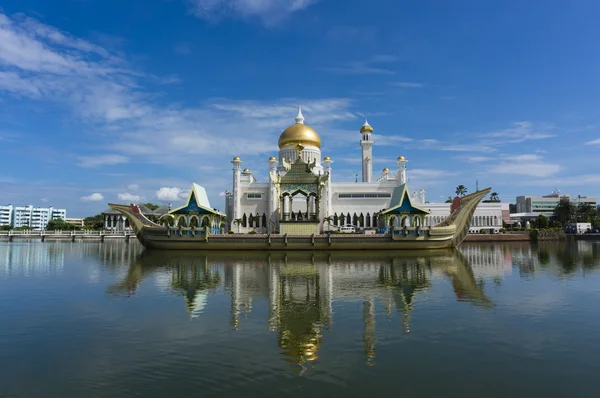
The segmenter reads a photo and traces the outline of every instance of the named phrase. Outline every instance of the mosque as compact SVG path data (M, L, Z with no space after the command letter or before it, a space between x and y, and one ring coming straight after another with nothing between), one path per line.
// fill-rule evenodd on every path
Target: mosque
M378 232L386 227L383 214L396 205L403 207L402 211L411 216L404 219L397 219L395 223L405 223L411 226L434 226L450 215L450 203L430 203L425 200L425 193L423 189L411 194L407 186L407 159L400 155L393 169L385 168L377 175L373 175L373 127L366 121L360 129L360 138L362 173L361 181L351 182L334 182L333 164L335 160L321 154L321 139L318 133L306 123L300 106L295 121L280 135L278 143L279 151L278 158L271 156L268 160L269 182L258 182L248 168L242 168L243 160L236 155L231 162L233 166L233 190L226 192L226 212L230 227L234 232L281 233L309 235L342 228ZM502 226L502 209L500 203L480 203L472 220L471 231L485 229L497 232Z

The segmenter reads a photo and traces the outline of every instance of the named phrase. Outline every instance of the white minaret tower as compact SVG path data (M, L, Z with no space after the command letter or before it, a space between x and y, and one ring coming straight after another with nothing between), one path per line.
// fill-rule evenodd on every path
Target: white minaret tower
M398 173L397 171L399 185L402 184L406 184L407 182L406 169L406 164L408 161L403 157L405 156L399 156L397 160L398 166Z
M239 156L235 156L231 162L233 166L233 213L231 222L240 217L241 199L240 183L241 175L240 166L242 162Z
M366 119L364 125L361 127L360 132L362 137L360 143L362 150L362 182L372 183L372 166L373 162L372 155L372 146L374 142L372 139L373 128L369 125Z
M276 211L279 205L279 200L278 200L276 187L271 177L276 177L277 173L277 159L273 156L271 156L268 161L269 167L269 187L268 210L268 223L267 227L269 232L273 233L273 227L272 223L278 223L277 217L278 211Z
M333 162L329 156L325 156L323 160L324 170L325 175L330 175L326 182L325 191L325 204L324 208L325 212L324 213L326 217L331 216L332 214L332 198L333 194L331 186L332 182L332 169L331 164Z

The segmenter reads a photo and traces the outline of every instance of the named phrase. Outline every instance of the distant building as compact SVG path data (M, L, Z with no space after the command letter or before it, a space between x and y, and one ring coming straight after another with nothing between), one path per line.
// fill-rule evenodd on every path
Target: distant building
M516 213L528 213L543 214L546 216L552 216L555 208L559 204L561 200L567 200L572 204L577 206L582 203L587 203L594 207L598 206L596 197L586 196L580 196L572 197L568 194L563 194L556 190L551 194L540 197L534 196L518 196L516 199Z
M6 206L0 206L0 225L9 225L14 228L28 226L35 230L45 229L50 220L61 218L62 220L66 219L66 209L56 209L52 207L45 208L39 207L35 207L31 205L27 206L16 206L8 205Z
M84 219L82 218L66 218L63 220L70 224L77 227L84 227Z
M104 218L104 229L115 231L127 231L131 230L129 220L121 212L109 208L101 213ZM154 210L150 209L141 203L138 206L143 215L150 219L159 217L169 212L169 207L163 205Z

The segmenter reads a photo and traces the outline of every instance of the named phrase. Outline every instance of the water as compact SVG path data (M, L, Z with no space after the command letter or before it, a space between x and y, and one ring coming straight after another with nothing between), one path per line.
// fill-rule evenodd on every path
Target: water
M462 246L460 251L393 253L235 253L144 252L139 244L103 243L0 242L0 397L36 397L293 396L509 397L600 397L600 379L596 376L600 355L600 241L533 246L528 244L483 244Z

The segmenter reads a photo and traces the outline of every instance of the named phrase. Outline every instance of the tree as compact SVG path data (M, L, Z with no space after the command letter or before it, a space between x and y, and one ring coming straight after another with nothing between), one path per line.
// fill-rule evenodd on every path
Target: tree
M457 187L455 193L460 196L464 196L467 192L467 188L463 185L462 184L458 186Z
M446 199L445 203L452 203L453 201L453 200L450 195L447 200Z
M591 204L587 203L581 203L577 206L576 213L576 218L578 222L591 222L592 218L597 214L597 209L592 206Z
M577 209L574 205L570 203L569 199L561 199L559 203L555 208L553 212L556 219L558 221L563 225L572 221L576 217L576 213Z
M84 218L84 227L87 229L100 230L104 228L104 216L101 214L97 214L97 215Z
M161 206L154 204L150 203L146 203L142 205L144 206L151 210L155 210Z
M237 225L238 229L238 233L240 233L240 226L242 222L242 219L241 218L237 218L235 219L234 219L233 223Z
M0 231L8 231L12 229L12 226L10 225L1 225L0 227Z
M500 200L497 192L492 192L490 195L490 201L493 202L500 202Z
M334 217L333 216L329 216L324 218L324 222L326 222L328 227L328 230L330 230L330 226L332 221L333 221Z
M58 219L53 219L49 221L46 227L46 230L52 230L50 231L59 230L74 230L75 226L68 223L62 219L60 218L56 218Z
M542 214L538 216L538 227L542 229L548 228L549 226L549 221L548 217L547 217Z

